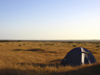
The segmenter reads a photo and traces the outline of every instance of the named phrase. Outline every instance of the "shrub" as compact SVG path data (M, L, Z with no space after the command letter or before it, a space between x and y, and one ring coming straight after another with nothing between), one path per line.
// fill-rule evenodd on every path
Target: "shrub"
M100 46L96 46L96 47L100 47Z
M76 47L76 45L73 45L73 47Z
M25 45L24 43L23 45Z
M19 46L21 46L20 44Z

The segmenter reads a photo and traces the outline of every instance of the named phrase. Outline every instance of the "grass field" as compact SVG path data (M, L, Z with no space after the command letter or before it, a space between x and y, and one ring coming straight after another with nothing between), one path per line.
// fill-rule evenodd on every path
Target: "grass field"
M28 42L0 42L0 75L100 75L100 42L58 42L36 41L30 41ZM60 64L61 60L65 57L65 55L72 49L76 47L82 47L86 48L92 52L95 57L97 61L97 64L87 65L79 66L75 67L69 66L61 66Z

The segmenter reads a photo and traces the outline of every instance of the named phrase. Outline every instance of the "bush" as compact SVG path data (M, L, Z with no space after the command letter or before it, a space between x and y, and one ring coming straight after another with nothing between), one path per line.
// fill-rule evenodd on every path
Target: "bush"
M21 46L20 44L19 46Z
M73 45L73 47L76 47L76 45Z
M100 46L96 46L96 47L100 47Z

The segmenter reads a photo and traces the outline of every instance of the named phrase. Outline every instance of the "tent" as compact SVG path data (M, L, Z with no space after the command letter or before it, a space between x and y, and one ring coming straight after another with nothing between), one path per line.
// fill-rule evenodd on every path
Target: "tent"
M61 62L61 65L65 65L63 66L67 65L76 66L80 65L89 64L96 63L96 60L92 53L88 50L84 48L80 47L76 48L73 49L69 52L67 54Z

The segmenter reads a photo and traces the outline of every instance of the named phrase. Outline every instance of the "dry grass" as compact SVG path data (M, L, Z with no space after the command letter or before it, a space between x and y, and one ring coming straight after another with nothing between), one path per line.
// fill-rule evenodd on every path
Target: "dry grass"
M82 43L76 42L78 43L72 42L45 42L41 41L43 42L0 42L0 75L100 75L100 71L99 73L100 67L100 43L87 43L89 42ZM67 52L76 47L82 47L86 48L92 52L96 59L98 63L96 64L80 66L75 67L69 66L61 66L60 63L61 61L67 53Z

